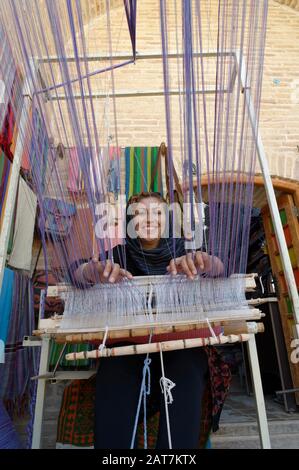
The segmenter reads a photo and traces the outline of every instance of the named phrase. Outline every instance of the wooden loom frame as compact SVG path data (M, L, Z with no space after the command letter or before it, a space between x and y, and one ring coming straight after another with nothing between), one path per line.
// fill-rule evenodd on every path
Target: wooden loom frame
M246 85L246 72L241 53L226 53L234 56L235 60L234 76L232 78L232 87L239 72L246 99L246 105L256 140L258 154L266 189L267 197L273 219L274 225L278 240L287 282L294 307L294 314L297 325L297 334L299 338L299 298L280 218L267 160L260 135L256 127L256 118L250 95L250 90ZM24 346L41 346L41 352L33 436L32 448L40 448L46 381L52 378L48 376L48 366L51 334L43 333L41 340L24 339ZM250 333L248 343L247 341L249 359L255 395L261 444L262 448L271 448L261 380L254 334ZM19 176L22 142L19 136L13 165L11 181L8 193L8 203L5 209L4 226L0 238L0 286L1 288L6 257L9 230L11 225L14 203L16 195L17 181ZM155 91L147 92L126 92L116 95L121 97L132 96L157 96L161 93ZM74 372L61 376L60 380L68 380L77 378L88 378L91 373ZM161 58L162 54L138 54L136 60L155 58ZM20 126L25 126L26 111L30 99L25 90L24 94L27 99L22 117ZM200 54L204 56L219 56L217 51ZM38 62L59 61L57 57L43 59ZM87 60L102 60L99 56L88 57ZM34 72L39 68L39 63L31 65ZM215 93L215 90L207 90L207 93ZM66 99L63 95L57 99ZM66 60L75 60L71 57ZM178 55L172 54L173 58ZM171 94L178 94L178 91ZM105 98L100 96L97 98Z
M81 379L88 379L94 374L96 370L82 371L56 371L63 353L64 347L52 374L48 371L51 340L65 344L70 342L74 343L101 340L104 336L104 328L88 332L68 331L59 331L60 317L56 316L50 319L40 320L40 329L34 332L35 336L24 339L24 346L37 346L41 347L39 375L31 379L38 380L37 397L36 401L32 448L40 449L46 384L48 381L53 384L59 381ZM255 339L255 334L263 331L263 323L256 323L253 319L260 320L262 316L261 312L254 307L250 323L243 318L227 319L223 321L211 321L212 327L221 324L224 328L224 334L229 336L228 342L242 341L246 342L256 405L257 417L261 447L265 449L271 448L264 398ZM254 275L250 275L246 283L246 292L253 292ZM276 301L276 299L253 299L249 302L253 307L268 301ZM120 332L124 338L123 330L120 331L119 327L113 327L110 338L117 338ZM166 342L156 343L154 347L167 351L167 340ZM175 327L169 327L171 332L180 332L185 327L179 325ZM207 325L203 320L196 325L192 324L189 329L199 328ZM168 332L167 327L156 327L155 334ZM150 326L141 326L142 335L154 329ZM50 295L55 296L60 289L55 286L50 289ZM132 337L132 330L127 328L128 337ZM209 337L202 346L211 344ZM45 291L42 290L41 305L44 299ZM135 328L135 335L137 335L138 328ZM191 347L198 347L194 343ZM219 341L219 345L224 344Z

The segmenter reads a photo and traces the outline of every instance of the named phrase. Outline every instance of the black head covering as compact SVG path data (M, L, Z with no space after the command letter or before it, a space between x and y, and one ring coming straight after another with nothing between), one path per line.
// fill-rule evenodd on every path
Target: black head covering
M117 252L117 256L113 258L116 262L123 261L119 263L125 265L127 270L131 272L134 275L162 275L167 273L166 269L172 258L183 256L186 252L185 247L185 242L183 238L173 238L172 233L173 234L170 213L167 209L166 222L167 238L163 237L161 238L158 247L151 249L144 249L139 238L131 238L127 233L125 249L126 260L123 260L118 247ZM134 215L129 215L127 209L127 228ZM151 197L155 195L155 193L148 193L147 197ZM164 199L160 196L161 200ZM130 200L128 204L130 206Z
M127 269L134 275L162 275L167 273L166 269L170 262L173 258L181 256L185 254L185 246L183 238L178 239L168 238L161 238L158 247L148 250L143 248L139 239L135 239L127 238L125 248L127 260Z

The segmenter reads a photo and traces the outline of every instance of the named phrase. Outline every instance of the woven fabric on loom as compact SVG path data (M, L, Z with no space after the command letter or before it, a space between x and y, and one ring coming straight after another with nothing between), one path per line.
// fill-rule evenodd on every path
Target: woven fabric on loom
M94 440L94 414L95 392L95 376L86 381L80 380L73 381L70 385L65 388L61 405L57 430L57 443L66 444L81 447L88 447L93 446ZM217 431L222 408L229 389L231 378L230 370L214 347L205 348L208 358L210 374L202 401L201 431L200 435L199 448L205 448L207 444L211 430ZM148 448L155 448L158 433L159 419L160 414L157 410L158 403L157 399L151 397L149 404L147 427L148 441ZM144 443L143 438L143 422L139 423L137 436L138 448L143 448Z
M151 190L162 194L163 190L162 186L161 165L159 167L153 182L152 188L150 188L154 169L157 162L159 147L126 147L125 152L126 176L126 196L128 200L133 195L143 191L147 191Z

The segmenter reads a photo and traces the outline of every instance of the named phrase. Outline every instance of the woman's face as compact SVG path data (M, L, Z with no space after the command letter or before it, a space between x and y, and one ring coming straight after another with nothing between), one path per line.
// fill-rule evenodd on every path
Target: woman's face
M149 197L140 200L139 202L133 204L132 213L134 217L134 222L135 230L137 235L141 240L148 241L159 240L165 231L166 221L166 203L154 197Z

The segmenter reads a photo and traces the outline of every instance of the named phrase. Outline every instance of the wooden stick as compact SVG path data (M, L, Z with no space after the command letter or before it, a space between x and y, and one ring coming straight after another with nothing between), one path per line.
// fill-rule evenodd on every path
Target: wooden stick
M251 335L247 334L241 334L239 335L233 335L204 338L197 338L191 339L170 341L158 343L153 343L138 345L133 345L111 348L106 348L100 351L99 349L91 351L85 351L77 353L70 353L65 356L66 360L69 361L91 359L97 359L102 357L123 356L128 355L143 354L159 352L161 347L164 352L199 347L248 341Z
M165 283L165 275L158 275L156 276L140 276L134 277L132 281L129 282L133 285L141 286L148 285L155 283L156 284L161 283ZM47 297L59 297L60 294L67 291L74 290L74 287L66 284L58 284L55 286L49 286L47 292ZM242 275L245 281L245 290L250 292L256 289L255 278L257 276L256 272ZM113 290L114 285L108 284L104 284L103 286ZM240 277L237 275L232 275L231 278ZM192 282L196 282L196 278L195 280Z
M201 324L196 324L177 326L161 327L142 329L125 330L113 331L109 331L109 339L123 339L143 337L147 337L152 333L153 335L170 334L180 334L186 332L194 331L205 328L208 328L206 323L199 323ZM225 335L233 334L250 333L255 334L264 332L264 325L263 323L240 321L234 322L222 322L214 323L210 322L213 328L217 328L223 326ZM54 338L57 343L72 343L74 344L88 342L102 341L104 336L105 332L96 332L92 333L83 333L66 335L58 334Z
M202 320L195 321L190 320L188 323L185 319L184 321L164 322L158 322L149 324L137 325L131 325L112 327L109 328L109 337L114 339L135 336L140 336L140 332L146 332L147 336L152 331L157 334L157 328L169 328L168 332L179 332L178 328L181 327L188 330L189 325L197 325L198 328L205 328L207 325L206 321ZM100 335L94 339L102 339L105 328L87 328L62 330L60 327L60 319L56 318L54 319L48 319L40 320L39 325L39 329L33 331L33 335L37 336L41 336L45 334L49 334L56 338L60 337L61 339L77 335L77 337L81 342L83 334ZM223 314L220 316L212 319L210 318L210 324L213 326L223 325L225 323L232 323L259 320L265 315L257 309L251 309L246 312L246 316L242 315L228 315L226 318ZM161 333L165 333L165 331L160 329ZM85 339L90 340L91 336Z

